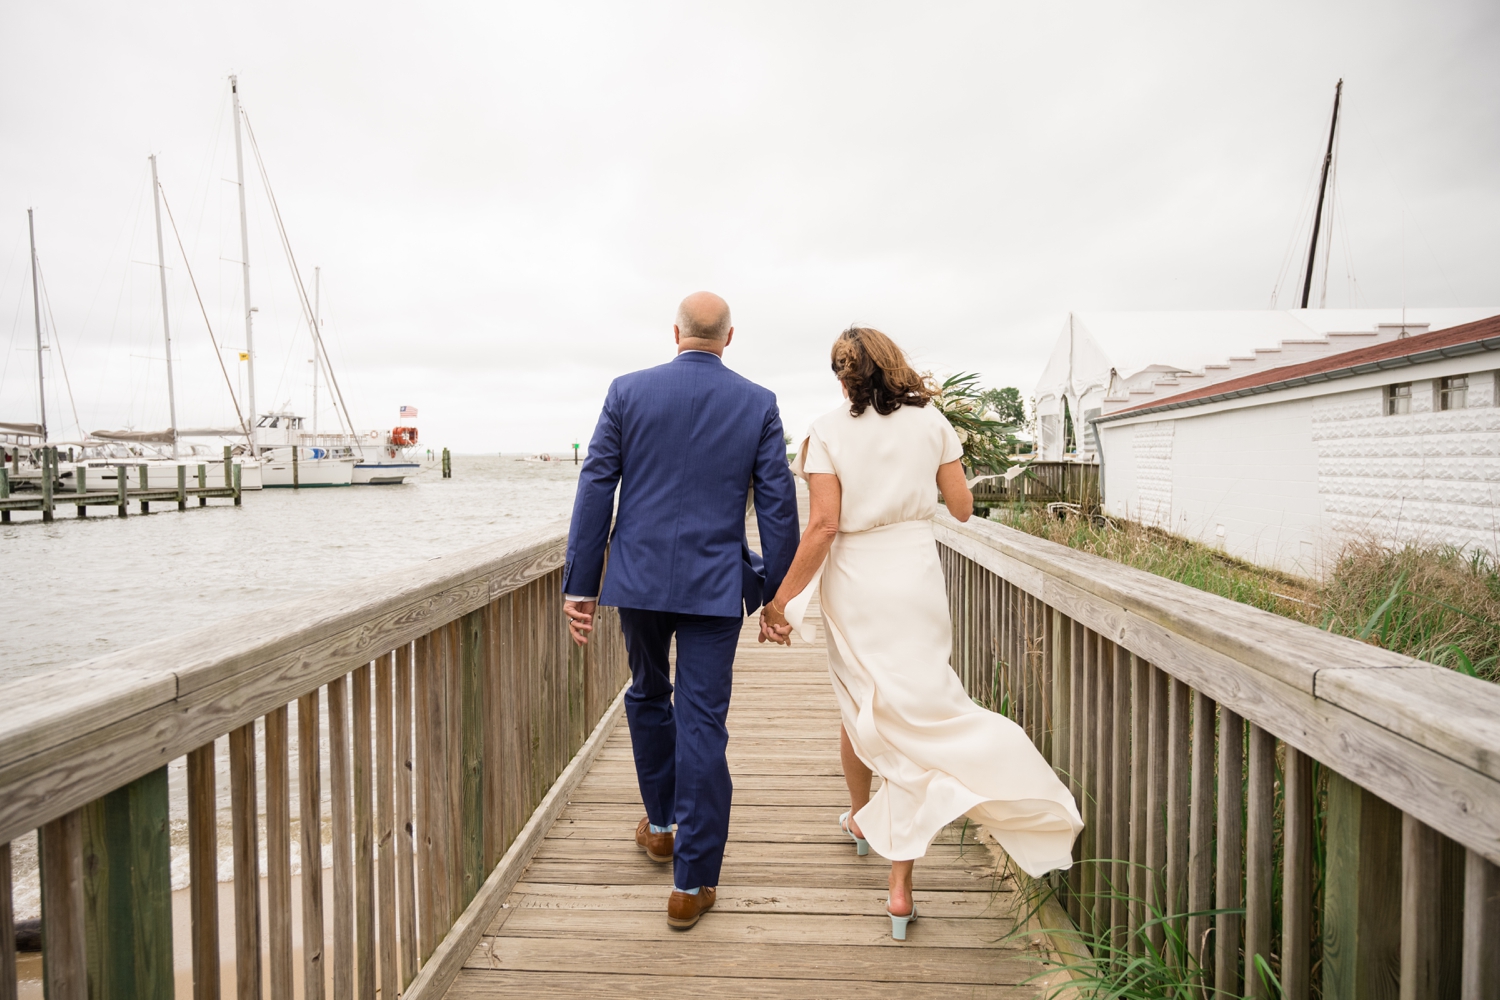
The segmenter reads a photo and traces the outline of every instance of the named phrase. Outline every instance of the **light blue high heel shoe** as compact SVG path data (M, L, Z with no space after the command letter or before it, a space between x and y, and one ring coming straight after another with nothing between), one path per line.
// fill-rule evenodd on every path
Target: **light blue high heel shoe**
M841 830L845 833L855 842L858 856L866 856L869 852L869 844L867 840L855 834L850 827L851 811L846 811L839 816L839 823Z
M889 911L889 899L887 905L887 912L892 922L892 936L894 940L905 941L907 936L907 928L910 923L916 920L918 916L917 909L913 900L911 912L907 915L897 915Z

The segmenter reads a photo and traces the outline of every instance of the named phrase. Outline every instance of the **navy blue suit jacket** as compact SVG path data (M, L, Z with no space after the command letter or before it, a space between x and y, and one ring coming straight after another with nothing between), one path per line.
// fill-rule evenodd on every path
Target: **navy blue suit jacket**
M715 354L686 351L667 364L622 376L611 384L580 475L568 543L562 591L579 597L598 594L601 605L735 618L755 611L780 586L800 540L794 481L789 466L775 394L729 370ZM764 561L749 550L745 532L745 515L752 486Z

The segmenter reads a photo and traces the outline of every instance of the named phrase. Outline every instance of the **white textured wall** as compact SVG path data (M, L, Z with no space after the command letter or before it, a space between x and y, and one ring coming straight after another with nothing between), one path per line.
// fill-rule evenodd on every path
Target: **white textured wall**
M1500 407L1495 406L1495 380L1492 372L1470 375L1469 406L1461 411L1434 412L1431 381L1414 381L1412 414L1384 416L1382 391L1376 389L1317 397L1313 415L1313 433L1319 451L1319 485L1330 531L1340 537L1367 534L1393 543L1413 540L1500 552Z
M1467 409L1435 413L1433 380L1413 379L1412 414L1384 416L1384 387L1292 398L1273 393L1263 404L1230 409L1187 409L1155 421L1104 425L1106 510L1220 547L1247 560L1301 574L1317 575L1347 539L1369 536L1388 542L1418 541L1500 551L1500 388L1494 371L1470 373Z

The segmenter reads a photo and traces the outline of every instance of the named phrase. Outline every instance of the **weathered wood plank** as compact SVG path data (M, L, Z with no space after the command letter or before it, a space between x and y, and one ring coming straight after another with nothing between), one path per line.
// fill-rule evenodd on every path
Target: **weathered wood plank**
M1262 1000L1271 1000L1277 987L1272 971L1272 919L1274 904L1273 820L1275 781L1275 738L1259 727L1253 725L1249 727L1249 747L1245 852L1246 870L1244 961L1245 996ZM1256 962L1257 956L1266 963L1266 973L1262 975Z
M353 842L354 832L349 725L349 685L346 677L338 677L327 684L329 731L330 808L332 843L333 928L328 950L332 958L332 1000L352 1000L354 993L354 933Z
M875 947L828 945L798 947L779 944L738 943L698 948L686 953L679 942L652 943L617 941L488 937L465 964L469 969L495 969L504 971L587 972L631 975L649 967L658 976L694 976L710 969L715 975L777 979L847 979L851 970L858 969L866 984L894 983L995 984L1016 985L1036 972L1036 961L1009 950L996 949L988 954L973 955L973 949Z
M0 934L0 1000L17 1000L17 963L15 933ZM0 844L0 929L14 927L11 844Z
M412 647L404 644L396 652L394 705L395 721L395 806L397 871L399 884L398 933L401 950L401 968L400 989L404 991L416 974L418 962L415 887L415 837L412 781L414 766L412 751L413 730L412 683Z
M872 991L871 983L822 978L799 979L717 976L684 977L651 975L618 975L592 972L544 973L525 971L481 971L464 969L447 996L453 1000L491 997L498 994L533 997L543 1000L575 1000L578 996L607 1000L695 1000L703 995L736 1000L815 996L825 1000L867 1000ZM987 985L965 984L956 991L953 983L901 982L899 989L902 1000L951 1000L956 994L975 1000L1034 1000L1036 990L1031 986Z
M235 927L235 967L237 1000L258 1000L261 996L261 937L257 791L255 772L255 724L251 722L229 733L229 758L231 785L231 819L233 846L233 880Z
M1215 753L1217 706L1200 692L1193 691L1193 702L1189 835L1187 881L1187 943L1190 953L1201 968L1211 967L1207 943L1210 926L1208 915L1214 904L1214 870L1213 857L1215 830Z
M1312 861L1315 836L1314 796L1312 758L1287 746L1284 770L1283 895L1281 954L1281 987L1284 1000L1310 1000L1312 978L1311 959L1313 898L1314 892Z
M398 969L399 952L396 928L399 905L396 896L395 776L393 766L393 687L394 653L376 659L373 667L375 682L375 813L374 846L376 860L377 920L377 954L380 990L385 997L399 994Z
M358 1000L374 1000L377 989L376 962L373 836L371 664L366 664L351 672L353 720L352 769L354 818L355 994Z
M86 908L83 863L84 815L76 810L52 821L39 829L38 838L42 921L46 929L43 959L43 986L48 1000L87 1000Z
M303 876L300 880L301 896L304 1000L323 1000L325 989L324 916L323 883L321 751L320 693L315 690L298 699L298 772L300 853Z
M1399 968L1399 1000L1436 1000L1440 997L1441 951L1442 836L1408 814L1402 814L1401 848Z
M89 994L100 1000L122 999L171 1000L174 994L171 890L167 771L164 766L84 807L83 863Z
M1327 807L1327 866L1322 914L1323 943L1322 972L1323 997L1330 1000L1393 1000L1399 995L1401 832L1401 812L1338 773L1330 774Z
M1243 900L1242 891L1244 828L1243 772L1244 758L1244 721L1235 713L1221 705L1218 750L1217 830L1215 892L1215 946L1214 979L1215 988L1225 995L1238 995L1241 981L1239 963Z
M219 1000L221 988L221 968L219 948L219 913L217 801L216 795L215 744L210 743L189 753L187 761L189 859L189 896L193 1000ZM0 892L0 905L8 904L9 892ZM8 981L0 968L0 986ZM0 914L0 929L9 925Z
M1461 1000L1479 1000L1500 995L1500 869L1474 851L1466 853Z
M480 609L465 616L459 623L459 668L462 691L460 744L461 783L460 794L462 903L466 906L473 898L489 869L484 852L485 790L484 784L485 728L485 683L486 609Z
M289 732L288 710L284 704L265 716L266 804L268 947L270 962L269 992L273 997L290 996L293 988L293 956L292 933Z

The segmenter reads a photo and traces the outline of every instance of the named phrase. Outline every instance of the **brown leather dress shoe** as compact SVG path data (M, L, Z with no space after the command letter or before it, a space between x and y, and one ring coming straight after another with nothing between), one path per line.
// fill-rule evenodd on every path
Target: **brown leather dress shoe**
M716 900L716 887L701 887L696 895L674 890L671 895L668 904L668 924L673 928L683 930L693 927L705 911L712 908Z
M673 860L674 836L672 832L657 833L650 830L649 817L643 817L638 826L635 837L636 841L645 851L649 859L658 863L669 863Z

